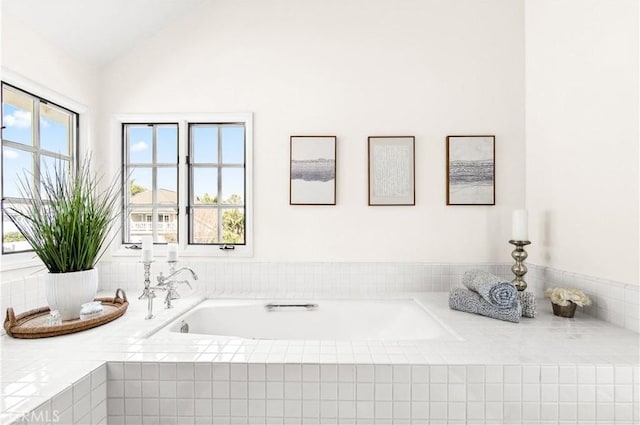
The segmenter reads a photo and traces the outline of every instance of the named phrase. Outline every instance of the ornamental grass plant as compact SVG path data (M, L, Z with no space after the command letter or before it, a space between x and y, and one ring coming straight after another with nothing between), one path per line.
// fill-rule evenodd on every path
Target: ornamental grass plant
M65 273L83 271L93 269L114 236L112 232L118 220L119 212L120 179L117 175L110 184L103 187L100 178L90 172L90 156L86 156L74 174L69 173L62 161L56 161L53 169L40 169L40 185L36 183L33 173L26 172L19 180L19 190L26 203L13 202L6 212L9 218L29 243L50 273Z

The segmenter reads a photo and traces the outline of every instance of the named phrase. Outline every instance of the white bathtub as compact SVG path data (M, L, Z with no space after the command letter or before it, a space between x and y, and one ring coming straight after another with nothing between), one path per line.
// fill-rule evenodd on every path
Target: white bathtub
M189 334L224 336L259 339L312 340L367 340L371 339L392 340L456 340L460 338L425 308L412 299L399 300L265 300L207 300L168 326L169 332L179 332L188 324ZM313 308L295 307L266 308L268 304L290 305L295 304L312 304L318 306Z

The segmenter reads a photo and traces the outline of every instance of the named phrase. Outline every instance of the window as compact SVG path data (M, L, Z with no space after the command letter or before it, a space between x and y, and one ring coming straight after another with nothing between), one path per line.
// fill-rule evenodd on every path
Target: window
M189 238L189 244L245 244L245 129L243 124L199 124L190 124L189 133Z
M130 244L139 243L145 235L153 236L154 243L160 245L176 241L186 255L251 255L251 185L251 114L211 114L183 115L177 114L168 117L174 122L163 122L167 117L160 115L136 115L116 117L122 137L123 155L122 167L124 184L123 231L122 244L126 247ZM136 255L130 250L121 250L115 255ZM163 247L156 254L162 255Z
M178 124L123 124L124 141L124 175L125 183L124 210L123 243L140 243L143 236L152 236L155 243L178 242Z
M78 136L78 114L35 95L3 82L2 89L2 210L11 205L19 206L27 201L21 196L20 181L26 178L34 180L28 183L39 184L41 173L52 169L58 161L67 166L63 169L73 170ZM29 245L20 234L7 216L3 212L2 229L3 242L2 247L2 254L22 252L32 250Z

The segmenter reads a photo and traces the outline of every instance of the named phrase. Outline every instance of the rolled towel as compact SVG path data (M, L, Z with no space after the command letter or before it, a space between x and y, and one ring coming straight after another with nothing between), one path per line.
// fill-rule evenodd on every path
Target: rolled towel
M503 281L493 274L480 270L471 270L464 273L462 280L463 285L469 289L478 293L490 304L498 308L506 308L504 309L514 308L518 300L517 290L514 285L510 282Z
M534 318L536 314L536 301L535 296L532 292L520 291L518 293L522 310L522 317Z
M522 314L522 310L519 302L516 297L515 308L501 309L485 301L478 293L462 288L452 288L449 294L449 307L455 310L478 314L496 319L518 323Z

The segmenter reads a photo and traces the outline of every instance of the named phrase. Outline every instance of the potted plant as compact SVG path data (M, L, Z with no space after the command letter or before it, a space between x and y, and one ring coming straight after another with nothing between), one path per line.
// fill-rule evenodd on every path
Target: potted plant
M581 307L591 305L591 300L582 290L576 289L554 288L548 288L545 292L546 297L550 298L552 305L554 315L562 317L570 318L574 317L576 306L580 306Z
M98 274L96 265L103 253L118 217L119 186L117 177L107 188L100 188L101 179L92 174L89 168L90 158L86 157L73 176L65 171L62 161L58 161L52 169L40 169L40 185L34 183L33 175L25 174L20 180L19 187L22 197L27 200L26 204L13 204L7 210L8 216L18 230L25 238L48 270L45 285L46 298L51 311L58 310L63 320L79 319L81 304L92 301L96 295L98 284Z

